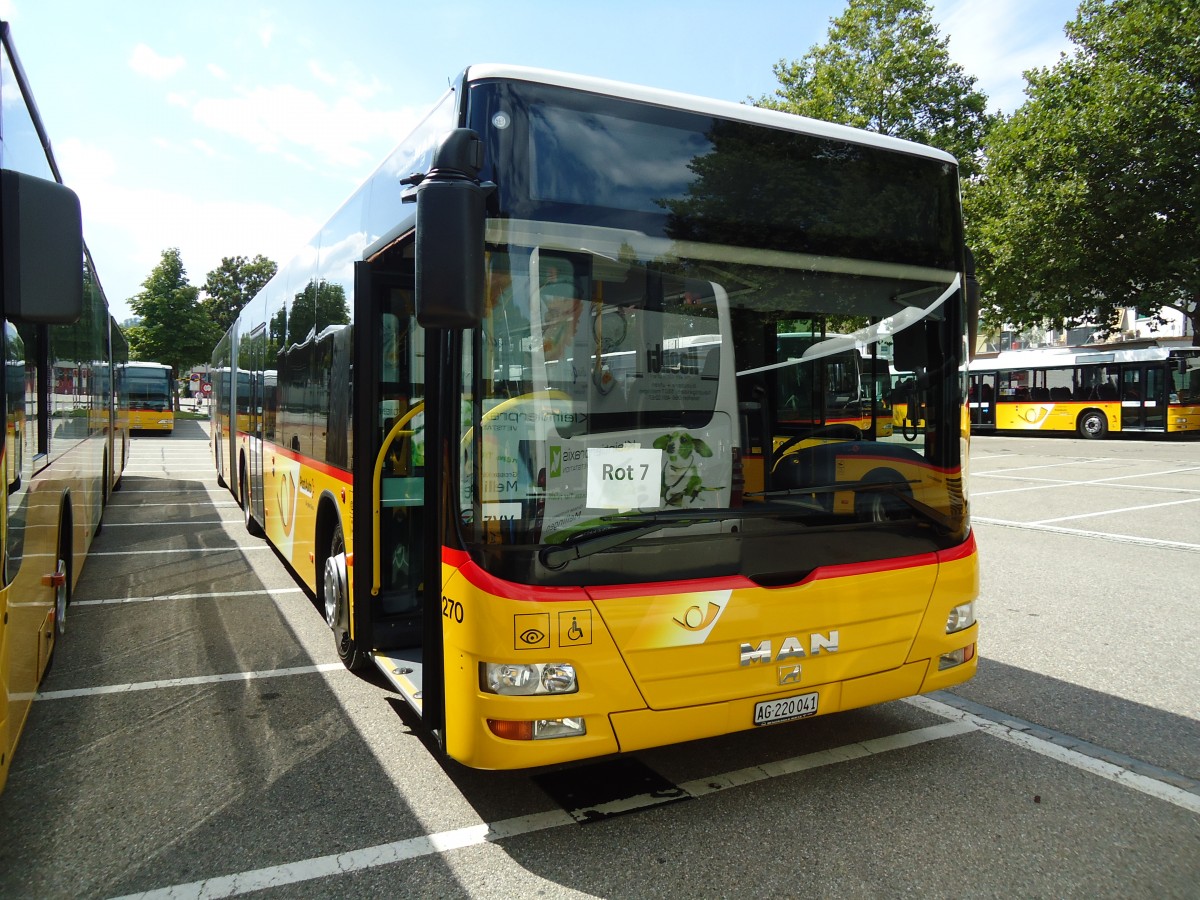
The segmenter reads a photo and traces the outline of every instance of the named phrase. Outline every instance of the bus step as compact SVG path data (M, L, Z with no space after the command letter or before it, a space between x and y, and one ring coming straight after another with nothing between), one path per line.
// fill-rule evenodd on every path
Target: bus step
M372 655L376 664L392 684L419 715L422 711L422 653L420 648L405 648L385 651L376 651Z

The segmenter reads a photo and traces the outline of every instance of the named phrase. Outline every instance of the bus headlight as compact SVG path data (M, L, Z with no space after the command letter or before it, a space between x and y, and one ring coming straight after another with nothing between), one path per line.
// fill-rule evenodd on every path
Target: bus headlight
M964 630L975 623L974 601L955 606L949 613L946 625L946 634L952 634Z
M481 689L487 692L507 696L522 696L575 693L579 690L574 667L567 663L522 664L510 663L481 663Z

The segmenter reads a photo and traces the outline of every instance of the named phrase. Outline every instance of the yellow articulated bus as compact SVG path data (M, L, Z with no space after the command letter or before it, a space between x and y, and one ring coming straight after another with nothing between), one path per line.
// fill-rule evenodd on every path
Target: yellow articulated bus
M153 362L131 361L124 365L119 375L123 383L123 391L128 403L129 426L131 431L172 434L174 426L174 387L169 366Z
M1018 350L981 355L970 364L969 408L974 432L1076 433L1083 438L1099 439L1116 432L1180 434L1200 432L1200 348L1172 348L1153 346L1123 348L1100 345L1091 347Z
M213 449L219 478L242 503L248 528L264 533L313 593L347 667L379 666L449 756L477 769L512 769L593 757L846 710L959 684L977 669L977 555L966 502L966 349L978 299L963 242L956 161L932 148L767 110L539 70L486 65L467 69L416 130L244 310L213 353L214 382ZM911 441L893 435L885 388L893 370L907 379L925 421ZM862 323L852 335L831 334L831 324Z
M3 303L5 434L3 448L6 500L0 507L0 566L5 575L0 590L0 789L4 785L35 693L64 631L69 601L109 494L119 483L128 445L115 414L113 356L126 345L111 315L82 238L80 208L76 195L63 185L6 22L0 22L0 199L4 227L0 231L0 287Z

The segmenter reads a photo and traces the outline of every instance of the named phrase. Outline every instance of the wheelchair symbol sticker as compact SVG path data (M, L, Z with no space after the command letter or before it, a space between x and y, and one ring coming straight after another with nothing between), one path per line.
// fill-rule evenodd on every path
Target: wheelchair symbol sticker
M591 609L564 611L558 613L558 646L571 646L590 645L592 637Z

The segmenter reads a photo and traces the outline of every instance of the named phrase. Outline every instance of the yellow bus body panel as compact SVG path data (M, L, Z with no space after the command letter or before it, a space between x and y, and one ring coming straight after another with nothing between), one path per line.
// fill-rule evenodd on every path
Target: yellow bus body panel
M159 432L172 433L174 424L174 412L157 412L149 410L131 410L128 415L129 417L128 426L130 430L145 432Z
M443 565L447 707L447 753L467 765L485 769L524 768L714 736L752 728L755 703L817 691L818 716L959 684L975 674L978 625L948 636L944 628L950 609L978 595L977 557L972 537L960 551L913 557L819 571L798 585L764 589L738 578L660 586L661 594L626 588L530 589L492 579L468 562L461 568ZM501 697L481 689L481 663L570 663L578 674L580 692L566 695ZM491 732L486 720L524 721L578 717L586 722L585 736L529 741L502 740ZM970 646L970 661L939 672L940 655ZM744 664L746 647L767 656Z
M265 530L270 541L288 561L310 590L316 591L318 575L314 564L318 549L315 545L317 514L322 496L332 498L339 514L347 555L353 555L352 489L349 474L322 463L317 463L269 443L263 447L263 481ZM329 548L323 547L319 551L324 554Z
M1191 432L1200 431L1200 405L1185 404L1187 405L1172 405L1168 407L1167 432Z
M995 427L999 430L1032 430L1074 432L1077 428L1079 415L1086 409L1096 409L1103 413L1107 422L1109 432L1121 431L1121 403L1112 401L1090 402L1026 402L1005 402L996 404L996 420Z

